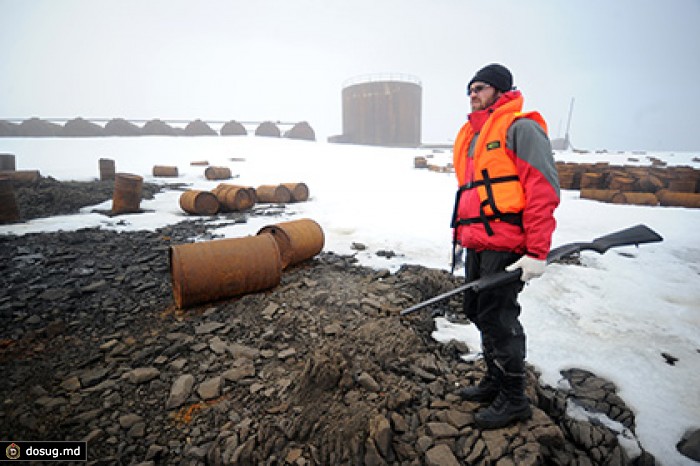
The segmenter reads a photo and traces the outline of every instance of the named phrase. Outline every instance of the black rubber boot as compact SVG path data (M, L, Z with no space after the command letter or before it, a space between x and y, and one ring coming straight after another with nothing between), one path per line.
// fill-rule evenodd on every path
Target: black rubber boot
M500 391L503 374L495 364L490 351L484 351L484 360L486 367L486 374L481 380L478 385L464 388L458 391L458 395L465 401L469 401L483 403L491 403L496 397Z
M503 428L515 422L523 421L528 419L532 416L532 412L528 398L524 394L525 377L504 377L504 382L502 388L490 406L477 412L475 416L475 422L478 427L483 430Z
M500 391L500 383L499 378L488 373L479 383L478 385L467 387L460 390L456 393L465 401L468 401L484 403L490 403L495 399Z

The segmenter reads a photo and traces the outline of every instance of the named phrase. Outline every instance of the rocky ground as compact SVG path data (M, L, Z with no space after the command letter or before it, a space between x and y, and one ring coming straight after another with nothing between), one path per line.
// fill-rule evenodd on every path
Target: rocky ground
M407 265L395 274L357 266L352 257L324 253L283 273L281 284L273 289L182 311L174 307L168 263L168 247L207 233L208 223L192 220L152 232L115 232L96 229L20 236L0 236L0 401L0 438L22 440L87 440L89 464L146 464L441 465L654 465L658 462L632 438L625 441L633 448L622 449L618 434L593 418L566 416L567 407L578 406L606 415L634 433L634 414L617 395L615 385L588 372L572 368L562 374L571 387L565 390L539 386L536 372L530 368L528 392L535 410L532 420L504 429L480 432L472 418L479 405L463 402L453 394L458 387L477 382L483 374L482 364L459 359L466 349L461 343L439 344L430 337L434 325L428 311L401 318L398 311L454 287L457 279L442 271ZM71 209L110 199L111 189L100 190L99 182L69 187L82 193ZM34 207L37 216L53 215L53 199L77 198L58 182L49 198ZM231 223L246 221L246 215L229 215ZM452 301L448 306L455 312L460 303ZM19 202L25 213L28 200Z

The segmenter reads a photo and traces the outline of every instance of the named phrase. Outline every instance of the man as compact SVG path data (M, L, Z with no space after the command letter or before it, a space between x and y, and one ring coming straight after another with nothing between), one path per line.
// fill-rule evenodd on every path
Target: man
M487 373L478 385L461 389L458 394L465 400L491 403L475 415L476 425L483 429L501 428L513 422L529 419L532 410L525 394L525 335L518 318L521 310L517 296L528 281L544 272L555 224L553 213L559 202L559 184L545 122L538 112L522 113L523 97L513 86L513 79L509 70L500 64L490 64L477 72L466 87L472 110L454 142L454 165L459 184L452 224L456 243L466 249L466 274L468 282L497 272L521 270L521 279L497 288L480 292L466 291L464 298L464 309L467 316L479 328Z

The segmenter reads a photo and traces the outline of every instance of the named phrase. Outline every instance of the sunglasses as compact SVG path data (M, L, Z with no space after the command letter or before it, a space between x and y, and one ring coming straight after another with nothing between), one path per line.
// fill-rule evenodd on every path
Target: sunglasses
M481 85L476 85L470 88L467 88L467 95L471 95L473 93L478 93L487 88L492 87L492 86L488 84L485 84Z

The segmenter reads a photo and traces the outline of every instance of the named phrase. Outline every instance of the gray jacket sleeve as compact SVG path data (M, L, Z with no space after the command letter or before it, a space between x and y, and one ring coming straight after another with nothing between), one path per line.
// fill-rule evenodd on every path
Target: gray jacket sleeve
M506 140L506 147L516 153L518 157L539 171L547 180L555 190L559 197L560 192L558 175L552 154L551 142L542 128L537 122L527 118L520 118L513 123L507 131Z

